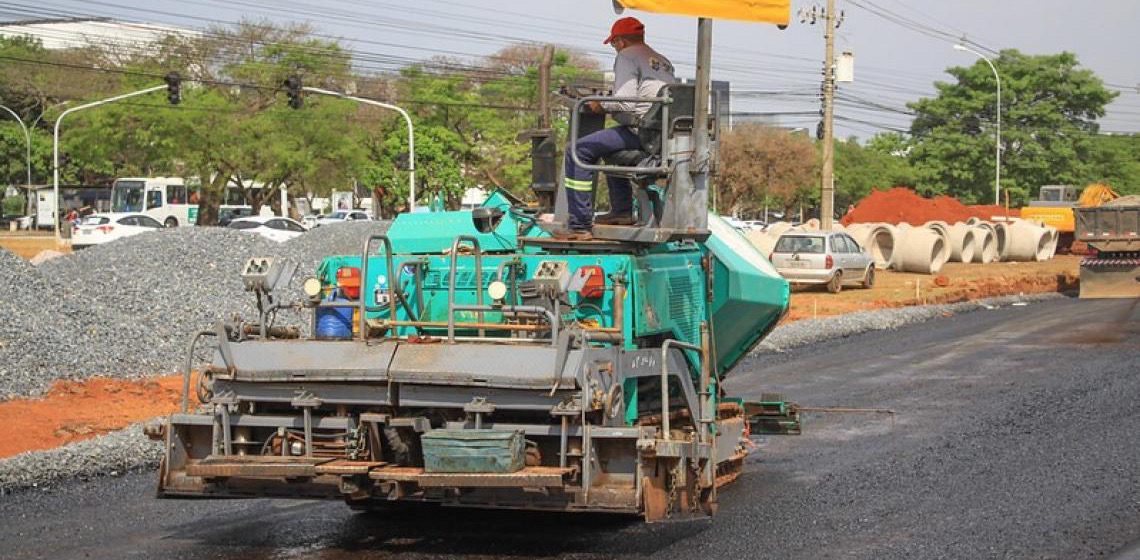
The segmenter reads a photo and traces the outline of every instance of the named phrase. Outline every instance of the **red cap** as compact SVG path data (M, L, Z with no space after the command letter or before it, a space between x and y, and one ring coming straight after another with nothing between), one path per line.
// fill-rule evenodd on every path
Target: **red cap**
M612 26L610 36L603 42L608 45L616 36L631 35L644 35L644 24L634 17L625 17L616 21Z

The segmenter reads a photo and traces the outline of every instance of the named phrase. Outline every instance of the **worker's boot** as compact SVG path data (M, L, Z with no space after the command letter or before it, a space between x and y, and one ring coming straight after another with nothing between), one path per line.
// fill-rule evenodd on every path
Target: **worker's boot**
M636 224L634 217L630 214L621 214L607 213L596 217L595 216L594 223L604 225L610 225L627 226Z

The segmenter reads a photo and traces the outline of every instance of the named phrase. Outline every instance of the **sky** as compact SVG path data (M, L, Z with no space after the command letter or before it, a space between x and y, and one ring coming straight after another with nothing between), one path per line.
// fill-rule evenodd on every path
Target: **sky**
M852 51L855 61L855 82L839 86L844 101L837 106L836 135L867 138L878 132L908 129L905 103L934 95L933 81L951 79L945 68L975 64L975 55L951 49L961 36L986 49L1014 48L1033 55L1071 51L1119 94L1100 123L1104 132L1140 132L1140 35L1135 28L1140 19L1140 0L939 0L835 0L844 18L837 33L836 52ZM312 23L318 33L338 39L362 56L358 65L373 70L394 70L399 64L436 56L476 58L515 42L551 42L587 51L608 68L614 53L602 42L616 16L610 0L547 1L467 0L328 0L317 2L291 0L46 0L36 4L0 2L0 20L36 17L107 16L122 20L193 28L248 19ZM816 127L824 46L823 24L800 23L797 12L826 7L826 1L792 0L793 23L784 31L768 24L716 21L713 27L713 78L732 82L732 111L757 114L784 126ZM674 62L679 76L691 76L694 70L696 25L694 18L626 11L645 22L648 43Z

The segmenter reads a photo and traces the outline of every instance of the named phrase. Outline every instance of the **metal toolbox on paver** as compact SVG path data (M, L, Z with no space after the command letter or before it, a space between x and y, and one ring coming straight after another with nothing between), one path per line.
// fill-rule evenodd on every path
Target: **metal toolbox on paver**
M430 431L422 436L421 441L423 451L424 471L428 473L509 473L518 471L524 467L525 459L525 443L522 431L487 430L483 429L440 429Z

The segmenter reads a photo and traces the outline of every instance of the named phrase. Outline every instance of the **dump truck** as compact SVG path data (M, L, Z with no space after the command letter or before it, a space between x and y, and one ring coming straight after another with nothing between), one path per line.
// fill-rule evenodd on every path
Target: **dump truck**
M592 239L561 239L552 234L567 226L567 196L558 184L549 114L530 133L536 203L528 205L499 190L474 210L402 214L385 234L362 239L359 254L328 256L297 293L287 288L297 266L270 257L249 259L240 276L257 305L257 317L224 321L198 331L188 343L182 410L147 432L166 443L156 490L160 497L261 497L337 499L362 510L408 503L533 510L607 512L641 515L648 521L709 516L716 510L718 489L740 476L755 433L799 433L797 405L767 392L751 402L727 394L723 381L788 311L789 285L741 234L708 211L708 185L717 128L709 102L710 16L787 23L788 2L757 9L754 2L652 2L650 9L699 15L696 83L671 85L651 97L612 98L586 95L573 99L567 149L573 153L578 138L604 125L604 116L584 109L590 101L642 101L655 107L639 129L645 149L620 153L592 168L633 179L638 217L632 226L595 225ZM308 330L285 324L289 313L304 316ZM549 64L543 64L539 91L549 91ZM641 7L641 1L621 0L615 6ZM212 357L196 361L204 348Z
M1095 208L1075 208L1076 239L1089 245L1094 252L1080 262L1080 298L1140 298L1140 196L1127 196Z
M1058 252L1069 252L1072 248L1075 237L1075 224L1074 209L1079 208L1087 208L1098 207L1120 196L1106 185L1097 183L1086 186L1083 190L1071 185L1045 185L1040 187L1038 199L1021 208L1020 215L1022 219L1038 222L1043 225L1055 228L1058 233Z

